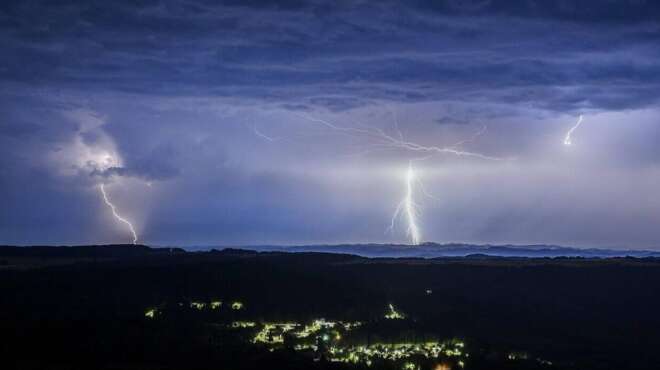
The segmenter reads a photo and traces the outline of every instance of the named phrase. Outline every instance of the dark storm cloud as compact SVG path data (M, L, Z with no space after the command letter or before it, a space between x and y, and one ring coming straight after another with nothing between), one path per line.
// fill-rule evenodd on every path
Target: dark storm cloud
M464 125L469 124L472 122L470 120L466 119L447 116L446 116L438 118L434 122L440 125Z
M27 138L35 135L41 130L41 126L30 122L12 121L5 121L0 124L0 136L6 136L16 138Z
M555 19L577 21L587 21L597 23L625 23L648 20L656 21L660 10L660 4L651 0L561 0L554 1L530 0L450 0L443 1L421 0L411 2L422 9L426 9L445 13L479 15L503 15L523 17L531 17L545 19Z
M652 211L633 209L615 196L634 170L651 172L660 157L654 113L660 96L660 5L657 1L573 0L543 1L539 0L351 1L84 1L8 0L0 3L0 198L0 242L56 242L115 239L122 230L110 230L95 185L107 182L122 211L134 217L146 240L168 243L387 240L382 231L400 194L396 176L371 178L373 169L395 167L409 158L396 153L364 163L345 157L363 148L305 122L300 116L327 114L346 123L361 121L390 128L393 110L401 107L400 131L426 143L454 143L470 137L488 123L488 132L467 148L519 159L521 170L510 178L489 177L488 189L516 188L511 193L493 195L509 204L470 204L472 194L487 193L468 173L446 188L448 199L435 234L467 240L471 238L531 238L541 226L599 187L602 198L588 200L589 212L606 213L599 204L616 203L631 220L640 215L653 222ZM608 128L579 137L582 160L562 158L552 163L591 167L578 171L587 185L575 198L544 171L529 171L533 161L545 159L546 138L563 135L565 122L584 112L590 115L583 126L588 130L597 121ZM600 226L596 222L573 233L593 242ZM644 123L619 127L619 112L631 112ZM651 226L638 226L639 242L652 243ZM547 228L559 235L569 227L558 221ZM593 183L601 176L609 175L607 185ZM553 198L560 187L566 204ZM528 222L523 234L515 236L521 222ZM646 195L646 182L632 186ZM106 155L114 156L117 163L101 163ZM31 234L50 219L56 219L35 235ZM517 203L520 193L527 202Z
M660 89L659 49L655 46L660 38L660 7L657 2L635 1L448 1L402 3L390 2L379 3L273 2L225 2L220 5L204 1L92 2L77 3L5 2L0 20L4 35L0 38L7 57L1 62L0 77L8 82L78 88L146 94L204 96L227 96L294 105L300 103L340 110L366 104L375 99L406 102L444 99L495 100L511 103L532 103L544 109L559 111L633 108L655 103Z
M93 168L89 175L93 177L97 176L106 179L110 179L115 176L136 178L148 181L160 181L175 178L181 174L181 168L185 166L181 158L181 149L173 145L161 144L149 149L141 148L136 151L124 151L128 156L126 159L129 165L125 166L114 166L104 169Z

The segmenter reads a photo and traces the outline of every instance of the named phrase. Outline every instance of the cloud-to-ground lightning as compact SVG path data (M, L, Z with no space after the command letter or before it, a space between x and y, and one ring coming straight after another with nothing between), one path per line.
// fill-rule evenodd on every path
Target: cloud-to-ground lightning
M305 118L333 130L353 136L364 136L371 144L372 149L390 150L395 149L406 151L412 154L417 154L410 160L406 175L406 191L404 197L397 207L392 217L391 223L388 229L393 230L396 219L403 213L408 224L407 232L411 245L419 245L422 239L421 230L418 221L420 212L414 197L415 184L419 184L424 194L436 200L436 198L428 194L420 180L416 175L413 165L413 161L422 161L438 155L445 154L489 160L504 160L502 158L485 155L461 149L461 146L475 140L487 130L485 125L476 133L472 137L449 146L445 147L423 145L406 139L400 130L396 117L393 125L397 136L389 134L382 129L373 127L342 127L321 119L303 116Z
M117 211L115 206L109 199L105 190L104 184L102 182L99 187L104 201L106 205L110 208L114 217L119 221L127 225L133 237L132 244L137 244L138 238L137 234L131 222L122 217Z
M486 131L486 126L482 127L478 132L471 137L449 146L432 146L420 144L406 139L399 128L398 120L394 117L394 129L397 133L393 135L378 127L365 126L355 127L343 127L322 119L303 114L298 114L299 117L333 131L352 137L360 137L364 139L367 146L360 154L365 154L377 151L396 150L404 151L411 155L405 178L406 190L404 197L399 203L394 213L388 230L392 230L398 217L403 215L408 225L407 233L413 246L421 243L422 237L419 222L419 208L415 201L414 193L415 185L419 185L424 195L434 199L436 198L428 194L415 172L412 161L423 161L438 155L447 154L462 157L469 157L487 160L494 160L499 161L505 159L461 149L463 145L472 142ZM275 141L271 137L264 135L253 127L254 134L259 137L268 141Z
M575 130L580 126L583 120L583 115L579 115L578 121L577 122L567 133L564 140L564 145L568 146L572 145L572 135Z
M420 229L417 222L417 218L419 214L418 208L415 202L414 195L414 185L417 180L415 176L414 169L412 165L412 161L410 161L406 174L406 192L404 197L397 207L391 221L390 229L393 229L396 219L403 210L408 224L407 233L410 238L411 245L420 245L421 237Z

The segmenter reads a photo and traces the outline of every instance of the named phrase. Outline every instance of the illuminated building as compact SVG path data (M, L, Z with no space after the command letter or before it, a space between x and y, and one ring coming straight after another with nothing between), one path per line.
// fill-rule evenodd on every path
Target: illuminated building
M206 303L202 302L191 302L190 305L191 308L196 308L194 309L200 310L204 309L206 307Z
M255 322L247 321L233 321L231 325L232 328L249 328L257 326Z
M238 301L236 301L231 304L231 308L234 310L241 310L243 307L243 303Z
M402 313L396 310L394 306L390 303L388 306L389 311L388 312L385 316L386 319L405 319L405 315Z

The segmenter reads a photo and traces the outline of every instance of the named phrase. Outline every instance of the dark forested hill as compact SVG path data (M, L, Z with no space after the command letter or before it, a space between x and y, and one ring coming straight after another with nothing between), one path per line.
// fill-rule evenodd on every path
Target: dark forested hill
M388 304L395 304L423 334L407 334L408 339L429 334L463 338L476 350L471 368L479 368L477 358L489 359L494 354L519 351L550 361L555 368L619 368L642 369L659 363L660 313L660 262L656 259L615 258L607 259L561 258L552 259L508 258L373 259L343 254L258 252L233 249L194 253L173 249L153 249L146 247L104 246L68 248L0 248L0 260L8 261L0 270L0 322L3 339L1 346L3 362L17 368L238 368L236 351L254 351L249 347L238 349L209 340L208 331L215 319L205 316L200 320L185 315L157 325L144 319L147 308L163 309L195 301L238 300L244 304L242 315L256 321L303 321L318 317L369 322L381 317ZM316 362L280 353L263 353L265 363L257 361L244 368L278 364L290 368L336 367L345 365Z

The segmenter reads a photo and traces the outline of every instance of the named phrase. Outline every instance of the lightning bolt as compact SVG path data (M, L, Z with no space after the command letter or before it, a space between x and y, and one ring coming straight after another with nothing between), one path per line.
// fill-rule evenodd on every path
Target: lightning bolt
M406 195L404 199L404 206L406 214L406 218L408 223L408 228L407 232L410 237L412 245L418 245L421 239L420 230L417 224L417 220L418 212L413 193L415 178L414 169L410 161L406 175Z
M411 152L422 153L431 156L442 154L450 154L463 157L471 157L488 160L504 160L504 158L495 157L473 152L462 150L458 147L463 144L472 140L482 133L486 129L482 129L474 138L446 147L432 146L424 145L414 142L405 139L397 128L398 138L390 135L380 128L374 127L366 127L360 128L339 126L327 121L318 118L301 115L301 117L341 133L352 135L358 135L364 137L372 142L371 146L376 148L393 149L398 149Z
M279 138L275 138L267 135L259 131L257 127L255 126L252 127L252 128L255 135L267 141L274 142L279 140Z
M421 213L419 209L419 206L415 200L415 189L417 184L422 194L427 197L439 202L439 199L427 192L423 183L416 175L413 165L414 159L409 161L405 178L405 195L398 205L391 219L391 223L387 230L391 232L394 228L397 219L403 214L408 225L406 233L409 236L411 245L419 245L421 241L421 229L418 224L418 219Z
M430 198L438 200L429 194L425 189L422 182L417 178L413 165L413 161L420 161L429 159L434 156L442 154L448 154L457 156L500 161L505 159L460 149L462 145L472 142L485 133L487 129L485 125L471 137L446 147L424 145L405 139L400 129L395 115L394 126L396 136L391 135L379 128L373 127L343 127L318 118L303 116L304 118L328 128L352 136L362 136L371 142L372 147L383 149L397 149L419 154L420 155L410 160L406 175L406 190L404 198L398 205L392 217L388 230L392 231L397 219L404 213L407 226L407 234L412 245L419 245L421 241L421 230L418 224L418 219L420 214L419 207L415 201L414 196L415 183L418 183L424 194Z
M106 205L110 208L114 217L119 221L126 224L128 226L133 237L133 245L137 244L138 237L136 232L132 224L127 220L120 216L116 210L116 208L111 202L108 197L102 182L99 187L104 201Z
M502 161L507 159L461 149L462 146L475 140L486 132L486 126L484 126L476 133L472 137L449 146L441 146L425 145L406 139L400 130L396 115L394 115L394 130L396 134L392 135L378 127L365 126L355 127L346 127L315 117L303 114L295 114L303 119L335 132L351 137L361 137L368 143L368 150L363 150L360 154L372 153L378 150L399 150L414 154L409 162L405 178L405 195L396 208L391 220L388 230L393 230L397 219L403 214L408 225L407 232L411 245L419 245L421 241L421 230L418 224L420 212L414 196L415 184L419 184L423 194L433 199L437 199L428 193L416 175L413 165L413 161L423 161L438 155L447 154L462 157L469 157L486 160ZM253 132L257 136L268 141L275 141L271 137L264 135L254 128Z
M564 145L568 146L572 145L572 139L571 137L573 133L581 124L583 119L583 115L579 115L578 121L577 122L567 133L564 140Z

